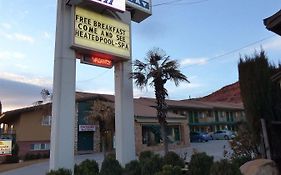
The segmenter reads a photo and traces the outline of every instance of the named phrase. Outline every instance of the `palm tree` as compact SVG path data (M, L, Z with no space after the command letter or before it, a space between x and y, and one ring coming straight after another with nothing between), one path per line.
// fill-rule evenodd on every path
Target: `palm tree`
M115 128L115 115L114 110L111 103L101 100L97 99L91 103L91 109L88 113L86 120L92 124L97 123L99 124L100 134L101 140L102 152L104 153L104 157L106 154L106 150L109 148L106 148L106 145L111 145L108 140L108 137L110 137L110 142L112 142L112 136L114 132Z
M134 70L132 74L132 78L133 78L136 86L142 89L148 84L154 87L156 102L157 106L156 106L158 122L159 122L161 129L161 134L163 139L165 155L168 151L168 140L166 131L167 127L166 115L167 113L167 105L165 99L168 95L168 91L164 86L167 81L170 80L174 82L177 87L180 82L189 82L186 76L180 72L179 67L179 63L175 60L170 60L170 57L166 55L164 51L158 48L156 48L149 51L148 52L144 62L136 59L133 63Z

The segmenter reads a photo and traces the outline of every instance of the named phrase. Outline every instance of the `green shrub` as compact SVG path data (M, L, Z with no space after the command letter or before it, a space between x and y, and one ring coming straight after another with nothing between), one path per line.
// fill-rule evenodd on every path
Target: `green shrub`
M242 175L239 168L236 164L231 163L227 160L225 159L218 162L215 162L212 166L210 170L210 175Z
M108 153L106 156L106 157L114 159L116 159L116 154L114 153Z
M155 175L182 175L181 167L177 166L168 165L164 165L161 172L156 173Z
M140 153L139 160L141 162L146 160L147 159L151 159L155 154L151 151L144 151Z
M45 175L72 175L72 174L71 170L65 169L63 168L61 168L57 170L52 170Z
M153 154L151 158L148 158L149 156L145 158L141 161L140 160L141 168L141 174L144 175L153 175L158 172L161 171L163 164L163 158L161 157L157 154Z
M19 148L18 144L16 142L14 145L13 143L12 151L12 155L17 156L18 156Z
M39 153L38 152L35 156L35 159L41 159L42 157L43 156Z
M33 160L37 158L38 157L34 154L28 153L24 156L24 160Z
M169 152L164 156L163 160L164 162L164 165L167 165L178 166L182 168L183 168L185 164L183 159L182 158L181 159L179 155L174 152Z
M50 153L46 153L42 155L42 158L49 158L50 157Z
M231 160L233 164L234 164L239 167L240 167L245 163L252 160L252 158L247 156L242 156L238 157L232 158L232 160Z
M191 160L189 164L189 174L196 175L209 175L210 173L210 169L213 164L213 157L211 156L209 156L205 153L197 153L192 155Z
M13 156L8 156L5 158L5 162L3 163L18 163L19 161L19 157L16 155L11 155Z
M87 159L88 160L85 160L81 163L79 165L75 165L74 170L75 175L98 175L99 173L99 168L98 164L95 160L91 160Z
M122 172L123 170L120 164L117 160L110 156L107 156L102 163L100 174L101 175L122 175Z
M125 170L125 175L141 175L141 166L139 161L135 160L132 161L125 165L125 169L124 172Z

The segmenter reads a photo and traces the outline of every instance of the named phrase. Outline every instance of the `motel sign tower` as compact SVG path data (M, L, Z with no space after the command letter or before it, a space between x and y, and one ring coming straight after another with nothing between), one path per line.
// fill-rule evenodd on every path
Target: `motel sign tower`
M151 15L151 0L57 0L57 20L55 45L53 97L51 137L50 164L50 170L55 170L60 168L64 168L73 170L74 164L74 145L75 111L75 103L76 59L80 59L80 63L109 68L114 67L115 95L115 111L116 159L123 165L135 159L135 151L133 97L132 81L130 78L132 53L131 46L131 21L137 22L141 22Z

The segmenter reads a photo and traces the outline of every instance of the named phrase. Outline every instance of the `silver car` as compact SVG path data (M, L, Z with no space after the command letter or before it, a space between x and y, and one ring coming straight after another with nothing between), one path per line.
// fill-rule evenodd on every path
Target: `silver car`
M223 139L227 140L232 139L236 136L235 135L232 131L226 130L219 130L217 131L212 134L211 133L211 137L214 141L216 139L220 139L224 140Z

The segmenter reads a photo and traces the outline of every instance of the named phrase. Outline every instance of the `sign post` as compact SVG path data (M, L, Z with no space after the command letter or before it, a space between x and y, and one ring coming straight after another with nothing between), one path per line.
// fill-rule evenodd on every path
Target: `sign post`
M135 159L134 109L133 102L133 90L132 81L130 74L132 70L131 63L131 21L140 22L151 15L151 0L57 0L57 24L55 49L54 70L52 116L51 137L50 164L50 170L55 170L62 168L73 170L74 166L74 143L75 109L75 90L76 58L79 58L82 63L109 68L115 67L115 127L116 158L123 166L130 161ZM82 131L95 130L93 126L79 126Z
M70 49L71 37L72 31L70 26L73 24L71 14L71 6L66 6L63 0L57 0L57 24L56 31L55 50L54 67L53 90L52 115L51 138L50 161L50 170L56 170L60 168L64 168L69 169L73 172L74 164L74 147L75 101L75 86L76 64L75 54L74 50Z

